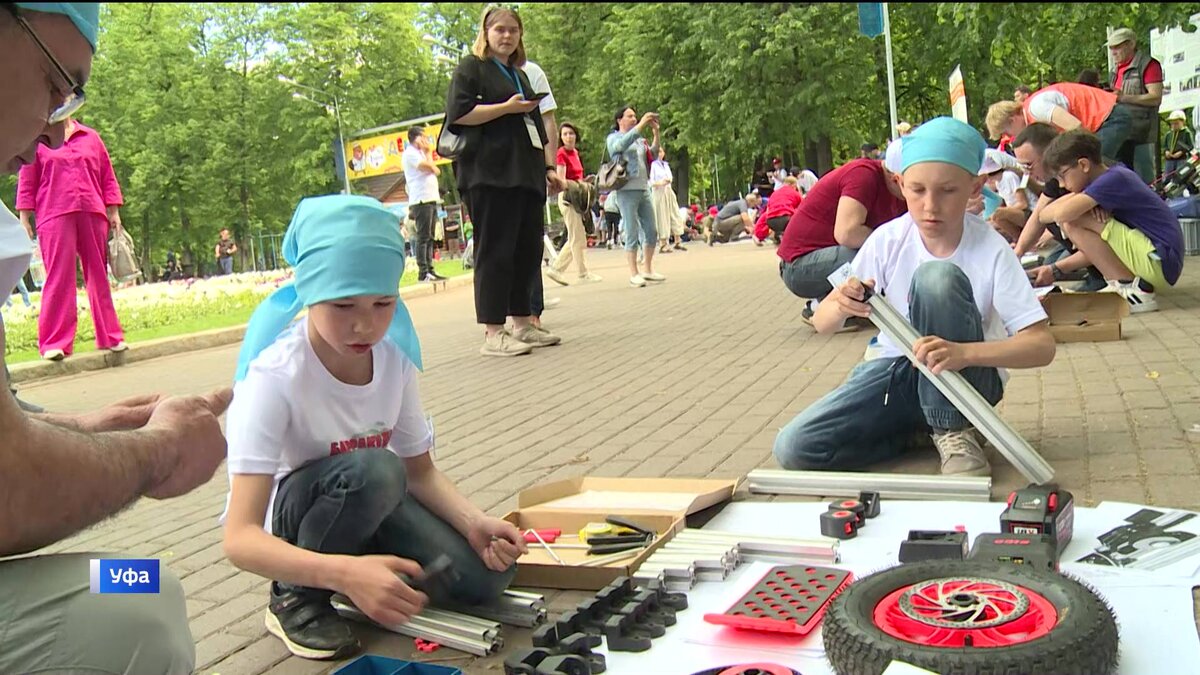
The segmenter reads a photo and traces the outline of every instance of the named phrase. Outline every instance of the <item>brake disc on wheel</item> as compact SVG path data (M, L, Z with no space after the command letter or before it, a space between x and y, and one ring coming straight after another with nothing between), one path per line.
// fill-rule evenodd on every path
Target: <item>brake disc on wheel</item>
M1106 603L1087 587L1068 577L1053 572L997 562L938 560L900 565L863 578L847 587L832 603L824 619L823 634L827 656L838 675L879 675L894 660L939 672L981 675L996 673L1053 673L1057 675L1103 675L1114 672L1117 660L1118 634L1114 615Z

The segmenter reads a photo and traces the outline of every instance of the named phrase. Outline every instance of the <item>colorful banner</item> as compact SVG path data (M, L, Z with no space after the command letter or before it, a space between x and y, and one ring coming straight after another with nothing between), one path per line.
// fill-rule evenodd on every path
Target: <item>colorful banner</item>
M377 136L350 140L345 143L345 155L350 179L355 180L402 172L402 153L408 145L406 129ZM424 126L426 136L435 144L442 125L438 123ZM439 157L435 151L433 155L436 164L447 164L451 161Z

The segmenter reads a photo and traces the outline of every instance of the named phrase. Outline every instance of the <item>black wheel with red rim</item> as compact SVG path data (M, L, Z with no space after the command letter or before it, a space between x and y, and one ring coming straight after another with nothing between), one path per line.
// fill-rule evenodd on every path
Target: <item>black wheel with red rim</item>
M939 560L900 565L863 578L847 587L834 599L823 621L823 637L828 660L839 675L880 675L894 659L939 673L958 675L1105 675L1115 672L1118 654L1118 633L1115 618L1107 604L1086 586L1062 574L1003 563Z

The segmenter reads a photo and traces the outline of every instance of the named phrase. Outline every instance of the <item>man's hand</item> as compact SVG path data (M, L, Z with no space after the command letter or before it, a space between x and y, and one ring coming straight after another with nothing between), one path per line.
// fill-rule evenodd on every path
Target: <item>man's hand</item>
M180 496L208 482L226 455L226 441L217 418L225 411L232 399L232 389L226 387L202 396L171 397L157 403L146 425L146 430L155 429L161 431L165 441L162 449L166 457L157 483L145 493L156 500Z
M467 535L468 541L489 569L498 572L506 571L523 554L529 551L518 529L507 521L490 517L485 517L473 523Z
M1055 280L1052 267L1048 265L1044 265L1027 271L1026 274L1030 279L1032 284L1035 288L1049 286L1053 284Z
M424 607L428 600L424 594L408 586L399 576L404 574L413 579L422 576L422 568L415 561L388 555L346 556L344 577L346 581L336 590L345 594L355 606L373 620L385 626L391 626L406 623Z
M553 171L547 170L546 176L548 195L553 196L567 189L567 181L560 176L556 170Z
M157 407L165 398L162 394L150 394L139 396L129 397L98 410L80 415L75 419L80 431L91 433L136 430L146 425Z
M840 312L846 317L859 317L866 318L870 315L871 309L869 305L864 302L866 288L875 289L875 280L860 281L856 277L851 277L837 289L836 301Z
M936 336L925 336L918 339L913 346L916 359L930 369L935 375L948 371L956 372L971 365L969 359L967 346L962 344L948 341Z

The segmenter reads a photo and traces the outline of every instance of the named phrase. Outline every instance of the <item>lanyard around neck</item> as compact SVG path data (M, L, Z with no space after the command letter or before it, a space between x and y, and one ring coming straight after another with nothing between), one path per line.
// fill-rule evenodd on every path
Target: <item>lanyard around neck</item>
M514 85L517 91L524 97L525 95L519 76L514 68L505 64L493 56L492 59L500 68L505 75Z

